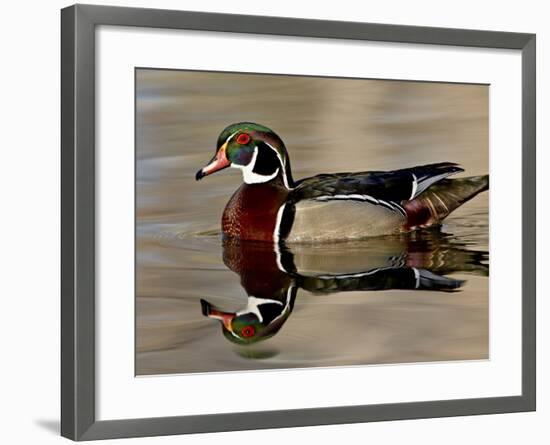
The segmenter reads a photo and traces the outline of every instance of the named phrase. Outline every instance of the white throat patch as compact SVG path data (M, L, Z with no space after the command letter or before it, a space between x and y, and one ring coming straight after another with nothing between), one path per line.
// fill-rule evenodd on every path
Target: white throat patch
M265 304L275 304L283 306L283 303L277 300L262 298L257 298L253 296L249 296L247 301L247 305L244 309L237 312L236 315L237 316L247 313L251 313L255 314L260 322L263 322L263 317L259 310L259 306Z
M241 170L243 175L243 179L245 183L250 184L255 184L268 182L275 178L278 174L280 169L278 167L272 175L264 175L258 174L253 171L256 161L258 154L258 148L255 146L253 155L251 160L248 165L243 165L231 164L231 168L237 168Z

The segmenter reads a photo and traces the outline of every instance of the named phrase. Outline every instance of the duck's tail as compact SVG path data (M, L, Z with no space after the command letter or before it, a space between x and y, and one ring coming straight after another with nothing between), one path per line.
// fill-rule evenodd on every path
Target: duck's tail
M485 175L454 179L445 179L441 180L422 193L416 198L403 204L407 213L407 218L406 229L414 229L418 227L426 227L440 222L457 208L477 195L482 192L488 190L489 186L489 175Z

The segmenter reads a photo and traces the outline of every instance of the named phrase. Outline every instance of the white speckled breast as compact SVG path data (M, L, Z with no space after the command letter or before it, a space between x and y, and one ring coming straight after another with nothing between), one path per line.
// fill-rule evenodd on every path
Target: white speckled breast
M297 203L294 221L286 242L291 243L300 243L347 240L394 234L401 232L405 220L404 216L400 213L379 205L352 200L344 201L335 200L322 202L313 200L304 200Z

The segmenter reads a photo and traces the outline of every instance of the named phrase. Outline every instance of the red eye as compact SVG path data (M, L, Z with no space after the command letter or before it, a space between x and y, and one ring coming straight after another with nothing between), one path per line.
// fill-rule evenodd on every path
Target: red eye
M250 337L254 335L255 331L254 327L250 326L247 326L242 329L241 334L244 337Z
M242 133L238 135L236 139L237 143L241 144L242 145L247 144L249 143L251 138L250 137L249 135L245 133Z

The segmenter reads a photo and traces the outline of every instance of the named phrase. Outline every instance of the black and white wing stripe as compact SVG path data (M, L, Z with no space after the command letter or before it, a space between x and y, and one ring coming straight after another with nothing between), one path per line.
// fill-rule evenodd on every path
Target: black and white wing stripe
M404 208L399 204L393 201L386 201L381 199L377 199L373 197L368 195L352 194L341 194L337 195L329 195L319 196L311 199L317 201L324 202L336 200L369 202L370 204L380 205L389 209L389 210L396 211L400 212L403 216L406 216L406 212Z
M414 199L426 190L432 185L450 175L456 172L444 172L433 176L427 175L417 177L414 172L411 172L412 178L412 192L409 200Z

